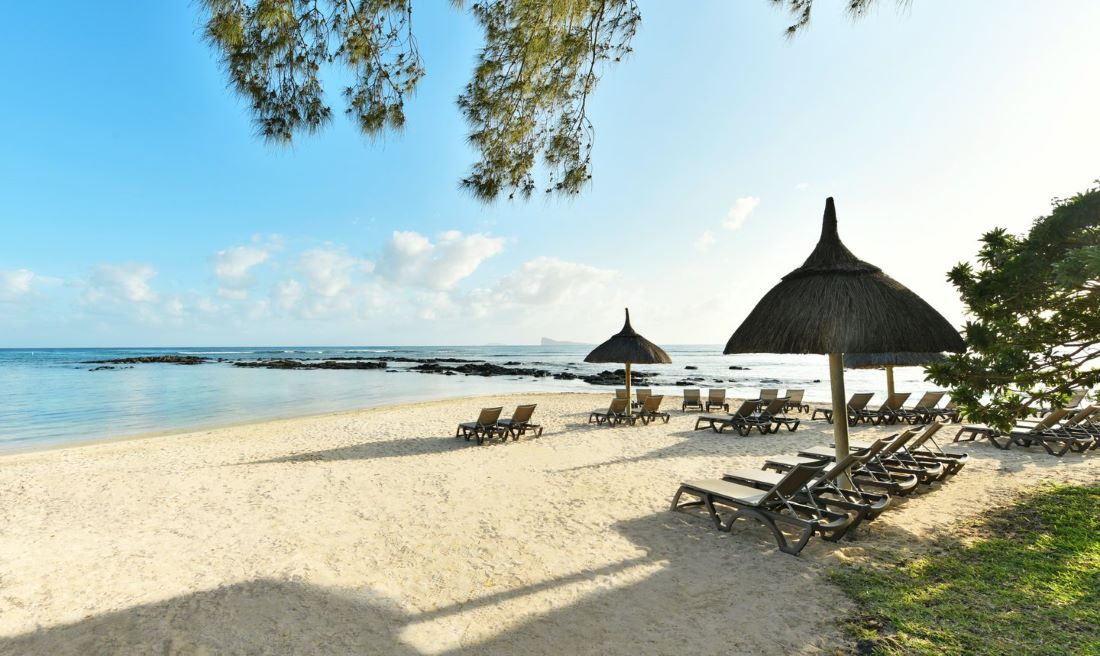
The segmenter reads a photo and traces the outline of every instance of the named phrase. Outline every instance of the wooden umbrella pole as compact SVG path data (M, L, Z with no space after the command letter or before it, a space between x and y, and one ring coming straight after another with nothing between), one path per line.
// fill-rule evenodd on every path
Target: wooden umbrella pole
M842 353L834 352L829 354L833 417L835 452L838 462L849 454L848 427L848 418L844 380L843 357ZM846 476L842 481L845 487L850 487L850 482Z
M888 393L888 399L894 395L894 371L892 365L887 365L886 368L887 385Z
M631 398L631 363L626 361L625 366L625 376L626 394L628 402L627 408L629 413L632 403Z

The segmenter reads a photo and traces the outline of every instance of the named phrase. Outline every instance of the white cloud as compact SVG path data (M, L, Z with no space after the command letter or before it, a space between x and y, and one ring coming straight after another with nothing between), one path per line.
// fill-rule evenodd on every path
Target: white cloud
M560 301L569 296L582 294L606 282L616 275L613 271L602 269L588 265L570 262L551 257L540 256L525 263L517 270L505 276L498 284L499 297L504 301L531 305L552 304Z
M730 230L736 230L742 227L748 216L760 205L760 198L751 196L736 199L728 211L726 219L723 222L724 227Z
M473 274L485 260L503 251L503 240L483 234L464 235L458 231L449 231L438 234L434 243L423 235L414 231L394 231L390 241L385 248L376 270L380 276L402 285L421 287L438 291L446 291L454 288L457 283Z
M270 255L269 251L265 248L251 246L237 246L219 251L212 257L214 265L214 273L218 281L219 286L218 293L225 297L239 300L247 297L248 291L255 283L251 270L269 259Z
M716 240L713 232L709 230L705 230L700 235L698 239L696 240L695 245L696 250L700 252L708 252Z
M103 264L96 267L89 281L86 299L91 302L109 301L114 302L148 303L157 300L157 294L149 284L156 272L149 264L127 263L125 264Z
M353 274L360 271L368 272L373 269L373 263L350 256L345 250L336 248L315 248L300 254L298 266L310 290L321 297L332 298L340 295L351 287Z
M33 271L24 268L11 271L0 271L0 300L14 300L29 293L37 277Z

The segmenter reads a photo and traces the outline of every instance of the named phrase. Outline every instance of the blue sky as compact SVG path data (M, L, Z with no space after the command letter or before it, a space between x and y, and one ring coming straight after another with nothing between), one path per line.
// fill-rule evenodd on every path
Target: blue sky
M781 34L790 19L764 1L678 3L641 0L642 23L631 58L607 70L591 104L596 131L593 185L578 199L482 204L457 189L473 158L455 100L469 76L481 35L469 17L442 2L418 3L414 22L428 74L408 106L408 130L375 143L361 137L340 113L325 132L280 149L255 138L246 105L230 93L212 52L201 42L201 18L194 3L18 3L8 8L0 49L6 91L0 117L7 129L0 170L0 346L531 343L544 336L595 342L618 328L624 304L649 338L667 343L723 343L765 291L804 259L816 240L825 196L836 196L842 236L852 250L922 295L956 323L963 310L943 275L956 262L973 257L980 233L999 225L1019 232L1047 210L1051 198L1079 192L1100 175L1095 70L1100 4L1085 1L1050 3L916 0L902 13L886 2L868 18L854 23L823 0L810 29L791 42Z

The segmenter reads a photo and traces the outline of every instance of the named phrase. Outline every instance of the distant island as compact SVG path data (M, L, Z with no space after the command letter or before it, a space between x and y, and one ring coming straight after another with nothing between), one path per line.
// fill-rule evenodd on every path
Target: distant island
M592 345L587 343L570 341L557 340L545 337L541 337L541 346L587 346Z

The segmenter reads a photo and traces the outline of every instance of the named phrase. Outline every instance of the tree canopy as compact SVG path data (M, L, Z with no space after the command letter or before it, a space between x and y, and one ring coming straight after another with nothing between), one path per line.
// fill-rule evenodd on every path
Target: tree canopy
M589 101L606 66L626 56L642 16L635 0L480 0L467 5L486 35L472 77L457 102L469 125L469 139L480 155L460 184L480 200L491 201L502 195L528 197L538 188L550 194L574 195L590 180L594 127L588 116ZM300 133L314 133L332 120L333 112L326 99L322 75L326 66L342 66L352 73L352 83L344 88L345 112L368 138L405 128L405 102L426 72L413 30L413 0L199 0L206 15L205 37L218 53L232 88L249 101L258 133L270 142L289 143ZM809 25L814 0L766 0L793 16L786 35L792 36ZM845 0L850 16L860 17L879 0ZM457 10L465 7L463 0L451 0Z
M1054 199L1052 213L1036 220L1027 235L1014 235L999 227L984 234L976 265L961 262L949 272L948 278L960 292L969 316L963 332L969 350L927 368L931 381L951 388L951 396L969 418L1003 429L1010 428L1022 410L1038 402L1063 403L1073 390L1091 388L1100 382L1100 180L1095 186L1068 199Z

